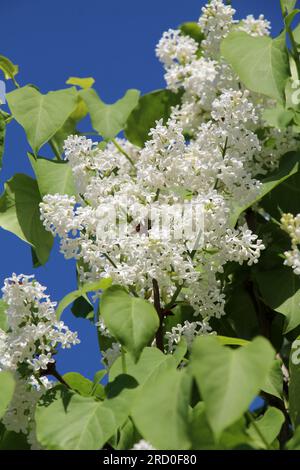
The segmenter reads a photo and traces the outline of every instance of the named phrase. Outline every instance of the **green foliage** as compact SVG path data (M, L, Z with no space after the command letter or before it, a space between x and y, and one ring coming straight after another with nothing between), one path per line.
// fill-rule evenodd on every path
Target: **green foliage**
M185 35L189 36L195 40L199 45L200 46L205 36L196 22L184 22L186 23L181 24L179 28L181 32Z
M175 369L176 361L171 357L162 353L161 351L156 348L149 347L145 347L138 361L137 362L130 356L126 354L126 365L127 373L136 379L140 385L150 378L152 374L161 369L165 368L165 363L172 361ZM114 362L109 372L110 381L113 381L116 377L122 373L122 362L121 357Z
M249 436L250 436L256 448L267 449L266 444L270 446L275 440L280 432L280 431L285 419L283 413L275 407L269 407L263 417L250 424L248 431ZM258 433L257 428L259 431Z
M265 271L257 273L256 278L262 297L266 304L270 306L275 311L285 316L284 333L288 333L299 325L300 325L300 313L299 309L300 297L300 283L299 276L296 276L290 268L282 267L271 271Z
M287 450L300 450L300 427L297 427L295 431L294 436L287 442L286 447Z
M4 299L0 299L0 329L5 332L8 328L8 324L6 312L7 305L6 304L3 300Z
M139 100L137 105L133 111L132 111L127 120L125 130L125 135L129 141L138 146L142 147L149 137L149 130L154 127L157 120L162 119L165 123L170 115L171 108L179 104L181 96L180 93L176 94L168 90L157 90L142 96Z
M28 443L26 435L22 433L18 433L11 431L7 431L4 426L0 424L0 450L28 450L30 449L30 445Z
M66 161L49 160L45 158L35 158L32 154L28 154L31 164L35 174L40 193L42 197L47 194L66 194L71 196L75 194L72 171L70 166Z
M174 359L171 357L156 368L155 368L139 389L132 411L132 417L137 428L142 435L158 449L188 449L191 445L189 437L189 398L191 391L191 379L186 371L177 371L174 367ZM153 406L153 397L155 397L155 406Z
M7 94L7 100L11 111L14 117L17 121L24 129L27 135L28 141L32 148L35 155L44 144L50 140L63 125L74 110L77 103L77 93L75 88L71 88L48 93L45 95L41 94L37 89L30 86L25 86Z
M238 75L241 81L251 90L265 95L275 99L282 103L285 101L285 88L286 82L289 77L289 64L287 51L285 43L285 37L283 34L275 39L267 37L253 37L243 32L236 31L229 34L224 40L221 47L221 52L224 57Z
M66 84L73 85L77 86L83 89L87 89L92 87L95 82L94 78L90 77L83 78L75 77L69 77L69 78L66 82Z
M8 371L0 371L0 420L5 413L5 412L13 396L15 385L15 381L12 374Z
M56 155L60 155L63 151L63 146L64 142L68 137L70 135L74 135L78 134L77 125L83 118L85 118L88 113L87 107L85 103L80 96L78 96L76 108L66 120L63 125L53 136L50 141L50 144L54 151Z
M5 183L5 189L0 199L0 227L13 233L23 240L31 245L35 250L38 259L42 265L47 261L52 247L53 241L52 235L46 231L40 219L39 206L41 199L37 181L24 174L17 174Z
M110 439L117 430L125 421L128 415L129 409L129 400L120 396L102 401L72 393L58 387L55 391L49 391L37 408L36 413L37 438L46 449L51 450L99 450Z
M241 419L226 429L216 441L216 439L211 429L206 416L205 410L205 406L203 402L199 402L193 409L190 427L190 431L192 442L192 448L198 450L222 450L237 449L241 446L245 446L250 447L250 439L246 432L246 426L244 418Z
M18 65L13 64L8 58L2 55L0 55L0 69L4 74L5 80L12 79L15 84L17 84L15 80L15 76L19 73L19 69Z
M292 121L294 117L294 111L292 110L286 110L283 106L279 105L278 104L276 108L265 109L263 113L263 117L267 124L271 126L276 128L283 129L287 127Z
M300 425L300 404L299 400L300 386L300 336L292 343L289 364L290 375L289 394L289 398L290 412L291 420L295 428Z
M291 11L295 8L297 1L298 0L281 0L281 3L288 13L293 12Z
M264 384L271 368L274 357L274 351L268 342L262 338L257 338L250 344L235 350L220 345L217 339L212 337L202 337L195 340L191 360L191 368L197 383L206 408L206 415L214 434L218 438L224 430L242 416Z
M88 108L90 114L93 127L104 139L113 139L120 131L124 129L125 124L131 112L136 106L138 104L139 94L140 94L138 90L128 90L124 96L113 104L105 104L93 89L85 89L80 92L81 96L85 102Z
M87 293L100 290L104 290L110 287L112 282L110 278L104 278L98 281L81 285L77 290L71 292L64 297L60 302L56 311L57 316L59 319L64 310L72 303L78 299L83 296L84 297Z
M280 361L278 360L274 360L265 383L263 387L262 388L263 391L280 399L282 399L283 393L283 376L281 367L282 365Z
M112 286L102 295L100 307L100 311L106 326L110 332L130 354L137 360L139 357L144 347L151 343L159 326L159 320L157 312L150 303L142 299L131 296L122 288L118 286Z
M213 334L189 330L189 322L206 322L188 301L188 285L174 281L176 292L171 301L169 286L159 285L158 293L145 286L140 298L133 284L127 290L99 272L99 281L83 283L78 273L98 273L98 266L88 266L84 252L79 252L77 262L77 289L69 293L60 301L56 310L57 321L68 306L77 318L88 320L97 330L99 346L99 369L92 381L74 369L61 377L53 361L42 374L52 375L59 383L43 393L33 412L30 428L35 429L37 442L46 450L69 450L132 449L142 438L157 450L275 450L279 449L300 450L300 277L283 264L286 251L291 249L291 239L279 224L282 213L300 214L300 137L300 108L294 97L300 97L297 81L300 75L300 24L291 30L299 17L295 0L282 0L283 32L276 38L265 36L254 37L238 30L239 25L234 24L231 31L221 43L221 55L238 77L235 90L246 88L255 93L253 102L263 104L270 97L255 132L265 147L266 163L278 153L279 166L260 175L251 175L261 182L260 191L244 205L236 199L228 211L231 228L248 227L266 246L256 264L228 262L222 266L222 242L214 249L203 249L187 254L202 276L199 282L207 283L206 260L214 260L207 263L220 286L220 299L214 299L213 285L208 307L210 312L224 295L225 315L220 318L208 318ZM130 89L114 104L105 104L93 88L95 81L92 77L68 77L66 89L41 93L35 85L19 86L15 80L19 67L0 54L0 68L6 80L11 80L16 89L7 94L9 113L0 109L0 165L1 169L7 130L12 120L23 128L32 151L28 156L36 179L17 173L7 182L0 198L0 227L13 233L30 245L34 268L46 264L54 239L45 229L40 219L39 205L44 195L53 194L73 196L94 210L94 203L76 191L70 164L62 158L64 142L69 135L96 135L101 151L122 132L133 145L143 148L157 122L167 123L173 107L188 103L189 97L182 87L175 93L167 89L159 89L141 96L138 90ZM30 449L28 434L12 432L0 422L0 450ZM17 376L7 371L0 371L0 419L4 416L13 398ZM205 35L196 22L186 22L178 26L181 34L193 38L199 46L195 56L202 57ZM0 351L10 330L6 303L0 298ZM193 158L193 145L199 145L191 125L191 130L183 129L183 138L191 151L188 157ZM209 114L197 96L195 117L205 125L209 123ZM265 400L255 411L249 412L251 402L259 395ZM173 194L187 200L194 196L183 187ZM209 192L216 192L225 182L219 178ZM25 360L16 371L21 375L29 368ZM165 189L158 188L155 201L159 203ZM175 279L176 269L170 260L170 278ZM94 236L84 229L81 234L90 242ZM84 133L79 131L82 120L89 127ZM224 148L224 159L229 146L227 136ZM205 155L199 165L199 173L205 164ZM99 249L95 256L107 256ZM48 157L42 157L44 144ZM162 140L162 147L173 143ZM186 327L182 335L175 333ZM169 349L170 335L174 341ZM149 280L153 274L149 265Z
M236 223L240 214L257 202L259 201L280 185L286 180L294 175L296 175L299 169L300 154L295 152L290 152L282 157L278 168L272 174L265 178L261 180L262 185L259 193L254 200L243 206L239 207L234 207L232 213L231 218L232 224L234 227Z
M93 382L76 372L69 372L63 376L63 378L70 388L80 394L80 395L85 397L94 396L100 399L104 399L105 397L104 387L98 383L98 377L96 377L96 383Z

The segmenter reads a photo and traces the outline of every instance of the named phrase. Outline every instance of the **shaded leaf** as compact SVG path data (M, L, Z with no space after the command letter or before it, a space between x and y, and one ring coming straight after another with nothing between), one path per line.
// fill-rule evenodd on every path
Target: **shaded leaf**
M142 96L139 100L137 105L128 118L125 128L125 135L130 142L138 146L142 147L149 138L149 132L151 128L155 127L156 121L160 119L165 123L169 117L171 112L171 108L179 104L181 99L181 93L176 94L168 90L158 90Z
M104 278L97 281L81 285L79 289L73 291L68 294L60 301L56 311L57 318L59 318L65 309L73 302L77 299L85 295L86 293L100 290L104 290L110 287L112 282L111 278Z
M261 272L257 272L255 278L264 301L267 305L277 312L285 316L284 333L288 333L299 325L300 325L300 311L299 307L300 303L300 277L294 274L291 268L282 266L281 268Z
M40 193L42 197L47 194L66 194L70 196L74 195L75 191L72 170L70 165L66 161L49 160L45 158L35 158L30 152L28 155L37 180Z
M13 233L23 240L30 244L34 248L39 261L42 265L47 261L53 244L53 237L44 227L40 219L39 203L41 202L41 198L36 180L35 180L24 174L17 174L5 183L5 189L0 198L0 227Z

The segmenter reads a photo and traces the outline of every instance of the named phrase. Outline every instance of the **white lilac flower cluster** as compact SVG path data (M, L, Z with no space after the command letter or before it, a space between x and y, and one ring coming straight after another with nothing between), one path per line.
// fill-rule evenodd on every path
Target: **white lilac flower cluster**
M261 14L258 19L255 19L253 15L248 15L245 19L241 21L238 29L247 33L254 37L266 36L270 35L271 23L263 17L265 16Z
M291 250L284 252L285 258L284 264L291 267L296 275L300 275L300 252L299 248L300 242L300 213L295 216L289 213L287 214L283 214L281 218L281 225L282 229L286 231L290 237L291 241Z
M173 353L176 347L183 337L186 341L188 350L190 350L194 341L195 337L201 335L214 334L209 324L204 321L198 321L190 322L186 320L183 325L179 323L174 327L172 327L171 331L166 333L167 344L168 352Z
M73 333L63 322L56 319L55 308L56 304L50 301L49 296L45 294L45 287L41 285L31 276L14 274L9 278L5 279L2 298L6 306L6 312L8 327L7 332L0 330L0 370L8 370L13 372L16 380L16 386L12 402L3 418L3 423L9 431L28 433L30 443L35 447L35 442L32 416L35 405L45 390L51 387L51 382L43 374L51 363L54 363L54 356L57 347L66 348L78 343L77 333Z
M155 450L155 449L150 443L145 440L142 439L133 446L132 450Z
M170 30L163 35L156 48L156 53L159 59L164 65L166 71L165 78L168 88L173 91L183 90L182 105L177 113L177 117L185 131L193 136L197 137L199 125L207 121L212 109L213 102L220 94L229 89L238 90L243 88L237 77L221 57L220 50L221 41L233 30L242 31L254 37L269 36L270 24L261 14L257 20L251 14L241 21L235 21L233 17L236 11L229 5L224 5L222 0L211 0L208 5L204 6L198 24L204 34L205 38L201 43L201 53L197 54L200 45L193 39L186 36L179 30ZM283 141L288 140L284 149L289 150L296 148L296 143L291 134L290 130L279 131L265 127L262 117L263 108L271 105L270 101L253 93L246 98L255 105L256 123L250 122L246 127L257 144L256 132L264 127L264 136L261 137L254 153L251 157L251 171L252 175L265 174L268 170L276 168L283 153Z
M276 167L283 153L296 147L295 141L288 138L288 132L270 130L263 125L262 112L267 103L265 99L244 89L231 69L220 56L220 42L233 28L239 28L256 37L269 33L269 24L261 16L258 21L250 17L237 24L233 19L234 10L219 0L212 0L202 11L199 24L205 36L198 55L199 43L177 30L168 30L157 44L156 53L165 66L167 86L174 92L183 91L182 104L173 109L167 124L159 120L149 134L149 139L141 150L123 138L109 144L104 149L83 136L70 136L65 142L65 156L72 169L77 190L76 196L58 195L46 195L40 205L41 215L45 228L61 238L61 250L66 258L75 258L78 263L80 280L84 282L106 277L153 302L153 278L159 284L162 307L169 305L176 292L180 292L180 299L190 304L195 310L195 325L186 324L180 329L168 333L167 341L171 350L181 334L190 338L202 332L211 317L221 317L224 313L225 296L222 291L219 276L228 261L256 263L264 246L245 224L232 228L230 221L232 207L250 202L258 193L261 184L256 176ZM157 236L157 227L149 213L149 206L162 220L166 220L166 208L169 213L188 203L202 209L203 229L200 243L193 250L188 236L171 237L166 229ZM119 346L116 342L103 360L108 364L119 354ZM119 211L116 220L109 219L112 209L117 206ZM125 232L121 229L123 218L129 225ZM183 219L184 230L190 221L188 217Z

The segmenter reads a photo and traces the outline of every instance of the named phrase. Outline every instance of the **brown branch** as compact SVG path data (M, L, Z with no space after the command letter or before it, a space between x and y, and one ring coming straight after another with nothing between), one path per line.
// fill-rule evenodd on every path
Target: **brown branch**
M71 388L68 384L59 373L56 368L56 363L54 362L52 363L48 363L47 368L40 373L41 376L45 376L50 375L57 379L60 383L64 385L68 388L70 389Z
M163 334L163 324L164 314L162 308L161 309L160 296L159 287L156 279L153 278L152 281L153 286L154 306L156 310L159 317L159 323L160 321L159 327L156 333L156 345L163 353L164 351Z

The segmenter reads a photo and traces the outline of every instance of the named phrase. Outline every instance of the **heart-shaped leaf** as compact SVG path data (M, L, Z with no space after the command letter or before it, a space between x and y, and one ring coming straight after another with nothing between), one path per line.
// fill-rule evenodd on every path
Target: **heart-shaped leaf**
M24 129L26 133L29 142L35 154L36 155L41 146L48 142L51 138L63 125L67 119L74 110L77 104L78 97L76 89L72 87L67 89L50 92L44 95L31 86L25 86L7 94L7 100L13 116Z
M265 338L258 337L247 345L237 349L233 349L221 345L217 338L210 336L197 338L194 342L191 360L191 368L199 388L205 404L207 418L214 433L217 438L221 435L222 431L242 416L265 383L274 359L274 350Z
M143 348L149 344L153 338L159 326L159 320L157 312L150 303L142 299L129 295L124 289L119 286L113 286L102 294L100 302L100 312L106 326L110 332L133 357L136 361L142 352Z

